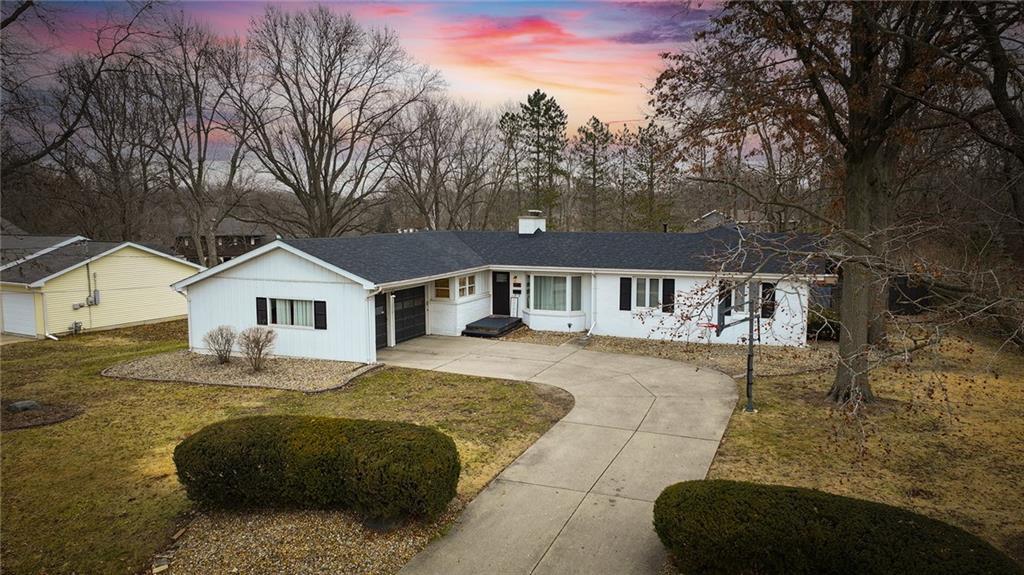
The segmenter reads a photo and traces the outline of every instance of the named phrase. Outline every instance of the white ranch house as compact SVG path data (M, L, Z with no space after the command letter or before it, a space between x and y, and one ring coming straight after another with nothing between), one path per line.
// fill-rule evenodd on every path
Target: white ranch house
M760 344L805 346L809 285L816 277L795 273L783 258L745 258L745 268L723 273L712 257L728 252L741 242L741 229L722 227L699 233L546 232L544 218L535 215L520 217L518 232L482 231L438 231L306 239L281 239L173 284L187 299L190 348L204 353L203 334L222 324L239 329L264 324L278 331L275 355L375 363L378 349L426 334L458 336L469 323L492 315L517 317L533 329L628 337L731 343L746 342L747 325L737 325L715 336L716 294L724 286L734 285L718 297L738 303L746 300L746 286L764 297L765 305L757 306ZM732 320L744 317L749 307L731 310Z

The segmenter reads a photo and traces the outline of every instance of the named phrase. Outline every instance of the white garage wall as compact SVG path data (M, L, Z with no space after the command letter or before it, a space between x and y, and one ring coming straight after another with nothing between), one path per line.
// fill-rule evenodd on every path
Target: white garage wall
M368 298L369 292L361 286L328 270L285 251L278 249L224 271L188 287L190 347L195 351L208 352L202 341L204 334L218 325L230 325L238 331L256 325L256 297L314 300L322 300L327 302L327 330L300 327L271 326L277 333L277 341L273 354L281 356L307 357L370 363L376 360L372 327L373 300Z
M457 275L450 279L451 291L451 299L446 300L433 298L434 289L433 282L427 285L428 298L427 307L427 333L434 335L459 336L467 324L487 316L491 314L490 272L476 272L476 292L473 296L458 297Z
M675 314L659 313L637 309L633 300L633 309L629 311L619 310L619 275L597 274L595 334L639 338L668 339L683 341L736 344L745 343L749 328L745 323L726 329L720 338L715 336L714 329L702 327L699 324L715 322L716 309L714 302L717 281L693 276L650 276L655 277L675 277L677 307ZM806 344L806 329L808 289L806 284L780 280L776 287L777 308L774 319L761 319L761 344L801 346ZM739 319L743 315L735 314L732 319Z

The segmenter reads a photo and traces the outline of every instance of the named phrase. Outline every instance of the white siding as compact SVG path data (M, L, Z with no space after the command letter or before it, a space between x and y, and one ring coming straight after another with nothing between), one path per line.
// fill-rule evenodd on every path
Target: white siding
M745 323L726 329L721 337L716 337L714 329L700 326L715 321L716 307L713 300L717 291L717 280L691 276L656 276L675 278L676 300L676 314L656 313L649 310L638 310L632 300L633 310L619 311L619 275L598 274L596 300L597 315L593 334L638 338L669 339L684 341L734 344L745 343L749 328ZM761 344L800 346L805 345L808 291L807 284L781 280L776 287L777 308L774 319L761 319ZM680 317L693 316L684 322ZM736 314L732 319L739 319L742 315Z
M278 333L274 355L363 362L369 363L376 360L373 332L373 301L367 290L356 283L279 248L188 287L190 345L193 350L205 352L202 336L217 325L230 325L239 330L256 325L256 297L315 300L327 301L327 330L298 327L270 326Z
M487 316L491 314L492 298L490 291L490 272L476 272L476 292L473 296L459 297L458 290L457 276L451 277L451 299L434 299L434 286L432 282L426 285L428 295L427 312L427 334L438 335L457 336L461 334L467 324Z

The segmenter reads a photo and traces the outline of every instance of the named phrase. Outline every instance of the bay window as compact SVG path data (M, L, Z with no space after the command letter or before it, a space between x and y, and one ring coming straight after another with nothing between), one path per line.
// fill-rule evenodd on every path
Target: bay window
M582 311L582 276L562 276L530 275L526 287L526 295L529 308L534 310L549 311Z
M534 282L534 291L533 295L534 299L534 309L540 310L557 311L566 311L566 278L563 276L533 276Z

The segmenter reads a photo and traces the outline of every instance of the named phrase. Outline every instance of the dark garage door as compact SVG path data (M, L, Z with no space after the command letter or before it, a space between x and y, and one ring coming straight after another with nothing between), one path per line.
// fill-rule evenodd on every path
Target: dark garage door
M408 340L425 334L426 321L425 300L425 288L421 286L395 292L394 306L395 336L396 343Z

